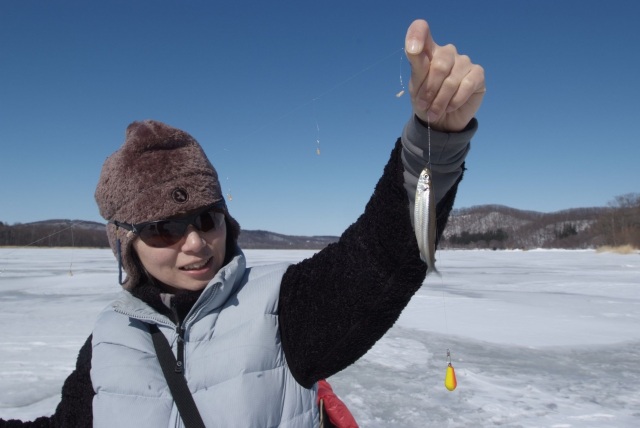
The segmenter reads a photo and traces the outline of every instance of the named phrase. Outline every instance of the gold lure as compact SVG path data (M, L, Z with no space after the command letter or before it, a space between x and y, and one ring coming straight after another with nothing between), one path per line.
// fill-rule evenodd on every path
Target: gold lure
M456 390L457 385L457 381L454 369L451 363L450 351L447 348L447 357L448 363L446 371L445 379L444 383L446 388L450 391Z

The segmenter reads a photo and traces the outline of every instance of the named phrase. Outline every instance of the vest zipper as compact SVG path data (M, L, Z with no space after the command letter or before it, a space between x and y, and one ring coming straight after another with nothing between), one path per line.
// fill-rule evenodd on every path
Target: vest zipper
M171 308L176 321L177 345L177 357L175 371L177 373L183 373L184 369L184 337L185 331L182 320L180 320L174 300L172 298L171 304Z

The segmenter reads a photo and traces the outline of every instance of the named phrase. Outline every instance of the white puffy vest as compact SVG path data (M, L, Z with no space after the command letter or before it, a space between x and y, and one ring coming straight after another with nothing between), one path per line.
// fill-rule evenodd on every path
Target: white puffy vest
M283 264L246 269L244 255L240 252L209 284L185 319L184 371L188 384L206 427L316 427L320 422L316 403L317 388L305 389L297 383L290 372L281 346L278 319L278 297L281 279L288 265ZM94 427L142 428L183 427L182 422L162 372L145 322L156 322L176 353L177 334L173 322L124 290L119 299L99 316L93 334L91 379L96 394L93 401Z

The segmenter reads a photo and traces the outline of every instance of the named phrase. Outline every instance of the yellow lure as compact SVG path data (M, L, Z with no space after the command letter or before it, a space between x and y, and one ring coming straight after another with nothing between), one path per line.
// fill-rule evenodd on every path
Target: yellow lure
M450 391L451 391L455 390L457 386L457 382L455 372L453 366L449 362L446 372L445 379L444 383L446 388Z

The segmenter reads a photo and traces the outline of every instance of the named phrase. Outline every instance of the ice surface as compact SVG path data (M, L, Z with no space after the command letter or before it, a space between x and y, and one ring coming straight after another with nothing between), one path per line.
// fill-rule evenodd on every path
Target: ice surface
M362 427L489 427L640 427L640 254L622 255L589 251L440 251L437 262L443 277L430 276L392 329L359 362L329 379L336 392L344 399ZM28 420L54 412L63 381L73 369L78 350L91 331L96 314L111 301L118 289L116 264L110 250L45 249L4 249L0 249L0 359L0 417ZM312 251L283 251L247 250L249 265L301 260L312 255ZM445 390L446 350L450 348L459 386L453 393Z

